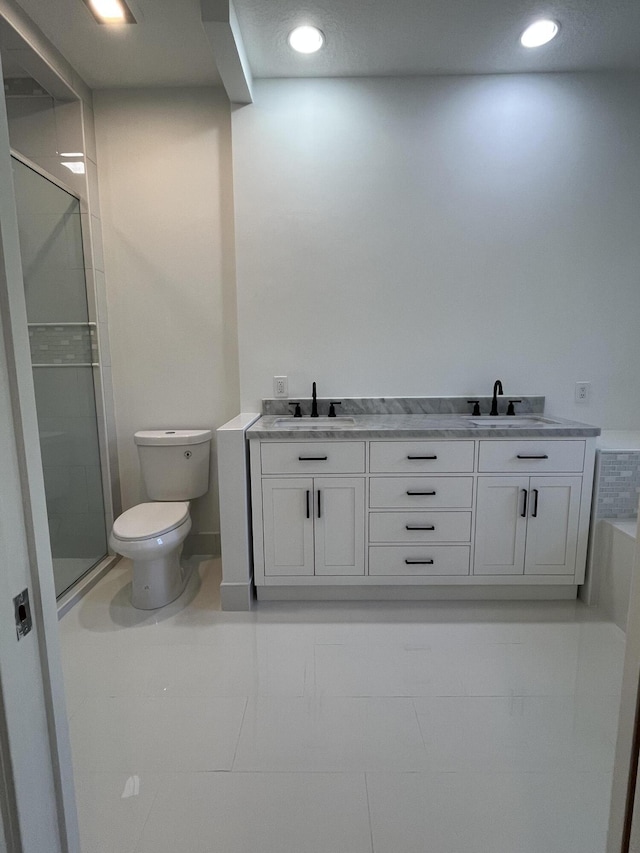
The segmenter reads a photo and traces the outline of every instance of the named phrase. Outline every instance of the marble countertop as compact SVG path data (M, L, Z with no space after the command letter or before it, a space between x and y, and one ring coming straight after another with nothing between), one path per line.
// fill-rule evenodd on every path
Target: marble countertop
M300 419L289 418L297 425L290 429L285 426L275 425L276 420L281 423L286 420L282 415L265 415L246 431L250 439L288 440L303 439L325 440L330 439L419 438L562 438L573 437L580 438L597 436L601 433L600 427L546 415L538 416L551 422L528 424L524 426L491 426L488 416L486 425L474 426L472 416L451 414L367 414L353 416L354 424L335 428L303 428ZM309 418L304 418L310 425L314 422Z

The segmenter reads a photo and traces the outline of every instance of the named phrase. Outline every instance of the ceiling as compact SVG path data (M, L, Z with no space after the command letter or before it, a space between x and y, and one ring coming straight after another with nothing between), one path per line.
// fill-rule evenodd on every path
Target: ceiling
M253 77L348 76L371 76L603 70L640 70L640 0L386 0L233 0ZM128 0L138 24L116 28L97 24L81 0L18 0L20 5L92 88L201 85L222 84L201 20L199 0ZM288 31L299 23L313 23L324 31L327 43L321 53L306 57L292 53L285 41ZM561 32L553 42L535 51L520 47L518 37L526 25L539 16L553 17L561 23Z

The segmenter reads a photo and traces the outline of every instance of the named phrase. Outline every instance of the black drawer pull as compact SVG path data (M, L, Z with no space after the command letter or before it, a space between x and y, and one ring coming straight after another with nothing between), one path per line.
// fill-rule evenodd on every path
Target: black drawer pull
M405 529L408 531L435 531L435 525L419 526L421 525L405 525Z
M432 496L436 495L436 490L428 491L407 490L406 494L410 496Z
M547 454L531 455L517 454L517 458L526 460L533 459L547 459L549 458Z
M328 456L298 456L299 461L328 461Z
M321 490L318 490L318 519L322 518L321 517Z
M310 517L310 492L308 489L306 492L306 518L309 519Z
M433 559L422 560L418 559L405 559L405 564L410 565L433 565L434 561Z
M438 456L436 455L408 455L407 458L409 460L437 460Z
M526 518L527 511L528 491L525 489L523 489L524 499L523 504L523 508L521 513L521 517Z
M538 504L539 492L536 488L532 490L534 497L534 503L531 514L531 518L536 518L538 511Z

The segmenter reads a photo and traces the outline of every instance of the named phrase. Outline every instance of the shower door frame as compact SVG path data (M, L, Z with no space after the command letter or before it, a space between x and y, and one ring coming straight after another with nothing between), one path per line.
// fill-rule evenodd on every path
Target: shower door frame
M97 362L91 362L91 366L98 437L99 456L105 527L106 551L102 558L86 570L74 583L71 587L58 596L61 617L78 599L80 590L85 591L98 581L101 576L119 559L109 551L108 536L116 514L111 478L112 468L109 457L108 438L105 401L103 394L102 359L101 339L97 314L97 300L95 292L89 288L89 278L95 275L93 267L87 264L87 258L91 251L91 235L86 233L83 211L88 203L65 183L16 149L10 147L10 156L78 201L79 209L83 259L84 281L88 319L85 325L95 331L97 347ZM87 588L84 582L90 575L90 582Z

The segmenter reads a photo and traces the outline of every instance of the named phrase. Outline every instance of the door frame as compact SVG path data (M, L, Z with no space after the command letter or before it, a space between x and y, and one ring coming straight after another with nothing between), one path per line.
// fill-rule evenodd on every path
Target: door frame
M33 382L16 211L15 205L5 98L0 99L0 400L0 509L0 723L0 754L3 789L1 812L8 853L80 853L71 756L58 631L57 612ZM33 624L32 632L18 641L14 618L13 598L25 588L29 591Z

